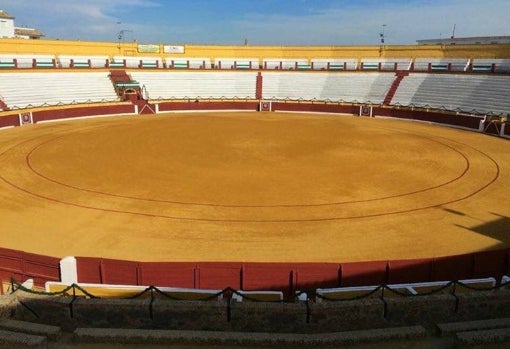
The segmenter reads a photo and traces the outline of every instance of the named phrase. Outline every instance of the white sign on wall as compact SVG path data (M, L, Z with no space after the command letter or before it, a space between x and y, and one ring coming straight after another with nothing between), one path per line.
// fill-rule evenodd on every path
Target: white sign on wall
M180 46L164 45L163 48L164 53L181 53L181 54L185 53L185 49L184 46Z

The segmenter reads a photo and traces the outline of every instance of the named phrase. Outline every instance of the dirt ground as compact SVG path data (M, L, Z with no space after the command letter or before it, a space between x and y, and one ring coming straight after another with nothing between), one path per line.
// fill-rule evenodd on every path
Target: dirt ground
M510 142L501 138L450 128L399 120L345 116L280 113L249 113L215 112L98 118L38 124L0 131L0 246L53 256L95 256L144 261L208 261L333 262L417 258L458 254L510 246Z

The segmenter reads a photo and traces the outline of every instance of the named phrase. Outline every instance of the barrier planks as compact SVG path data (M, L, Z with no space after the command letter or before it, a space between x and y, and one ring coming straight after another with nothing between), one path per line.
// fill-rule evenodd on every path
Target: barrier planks
M340 284L340 265L336 263L301 263L293 265L295 286L296 290L306 290L320 288L329 288L338 287Z
M0 248L0 278L8 280L12 277L20 281L24 281L29 278L34 279L34 283L38 286L42 286L46 280L57 281L60 279L59 258L51 257L3 248Z
M433 259L415 259L411 260L406 260L388 261L388 284L400 284L422 282L426 282L431 281L432 271Z
M197 265L197 274L198 278L197 287L204 289L223 289L227 287L237 290L241 289L241 280L243 267L242 263L202 262Z
M503 274L504 275L506 271L507 255L507 250L493 250L489 251L478 252L473 254L473 271L472 278L480 278L493 277L499 280Z
M374 261L372 262L361 262L345 263L341 264L341 278L340 283L341 287L352 286L379 285L387 283L388 276L387 273L387 261Z
M196 263L176 262L172 263L160 262L143 262L139 264L140 284L148 286L150 285L157 286L179 287L186 288L196 288L195 281L195 271Z
M108 284L121 285L140 285L139 281L138 272L138 262L128 261L122 260L106 259L102 259L100 263L101 279L102 283Z
M473 269L472 254L466 254L464 255L449 256L443 257L439 257L434 259L433 264L431 280L434 281L450 281L455 280L470 279L473 274Z
M254 290L274 290L278 291L285 290L292 291L294 288L292 270L292 264L282 263L245 263L244 266L242 276L242 289L247 291Z

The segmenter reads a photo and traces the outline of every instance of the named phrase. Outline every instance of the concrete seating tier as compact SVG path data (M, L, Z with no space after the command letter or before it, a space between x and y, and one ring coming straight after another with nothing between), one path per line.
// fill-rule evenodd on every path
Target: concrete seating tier
M383 101L395 78L394 74L390 73L327 73L317 73L311 74L307 73L271 72L266 72L263 76L264 80L263 99L322 100L379 104Z
M11 108L24 108L30 106L37 107L35 106L111 101L118 101L119 99L108 76L108 72L26 72L11 72L7 73L0 73L0 93L3 97L4 102Z
M506 113L510 112L510 76L471 75L457 74L428 74L411 74L403 79L391 103L397 105L435 108L455 111L459 110L467 112L490 113Z
M214 98L218 99L223 98L255 98L256 78L257 74L253 72L221 72L216 71L196 72L172 72L168 71L160 72L152 72L130 71L132 78L139 82L141 86L145 86L150 99L199 99Z

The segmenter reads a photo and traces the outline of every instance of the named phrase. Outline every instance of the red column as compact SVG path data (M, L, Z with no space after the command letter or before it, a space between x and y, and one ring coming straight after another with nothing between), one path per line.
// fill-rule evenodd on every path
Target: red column
M263 78L261 72L258 72L258 74L256 80L256 89L255 98L259 100L262 99L263 80Z

